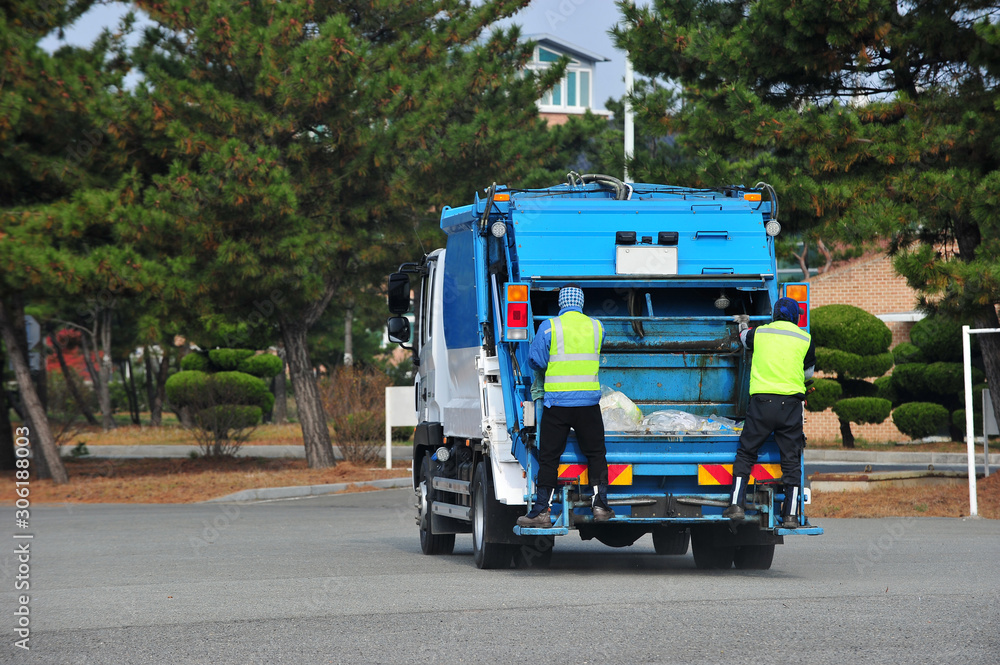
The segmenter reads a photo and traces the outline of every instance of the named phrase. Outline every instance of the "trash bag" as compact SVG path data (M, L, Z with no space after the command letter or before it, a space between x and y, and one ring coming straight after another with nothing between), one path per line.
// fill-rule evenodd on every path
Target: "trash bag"
M600 404L605 431L615 431L632 432L641 430L642 413L638 406L623 393L602 385Z

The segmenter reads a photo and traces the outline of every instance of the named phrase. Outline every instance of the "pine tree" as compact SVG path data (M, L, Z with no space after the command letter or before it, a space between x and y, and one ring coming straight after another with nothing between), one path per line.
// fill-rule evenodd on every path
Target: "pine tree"
M473 188L516 179L520 173L543 163L553 152L552 141L536 114L535 99L562 74L557 68L540 78L522 71L531 54L515 29L483 36L488 25L526 5L527 0L313 1L200 2L171 0L137 3L155 22L134 55L143 77L118 144L136 163L131 179L123 186L117 220L133 247L151 243L147 257L190 279L206 310L252 328L277 324L282 336L310 467L335 463L306 337L331 303L346 303L374 265L384 275L388 267L418 255L440 204L470 199Z
M992 3L964 0L949 3L878 0L863 2L766 0L759 2L661 0L644 9L620 2L626 20L616 35L619 46L630 51L638 72L670 80L680 87L682 104L663 124L698 162L706 182L768 181L780 193L785 225L793 229L822 228L823 235L854 244L874 240L889 241L897 270L925 295L924 307L964 316L980 328L997 328L1000 295L1000 160L1000 126L994 121L1000 100L1000 30ZM988 381L1000 386L1000 335L981 335ZM1000 410L1000 391L995 391L994 406Z

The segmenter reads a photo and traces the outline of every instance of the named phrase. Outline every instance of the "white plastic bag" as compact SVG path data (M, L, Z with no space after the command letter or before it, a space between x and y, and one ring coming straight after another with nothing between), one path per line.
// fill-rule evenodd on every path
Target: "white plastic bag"
M600 404L605 431L616 431L631 432L641 430L642 413L638 406L623 393L602 385Z

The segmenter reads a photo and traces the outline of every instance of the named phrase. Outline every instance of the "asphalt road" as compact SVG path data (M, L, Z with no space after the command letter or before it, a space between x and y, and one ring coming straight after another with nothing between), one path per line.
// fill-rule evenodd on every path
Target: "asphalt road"
M990 663L1000 663L1000 521L955 519L815 520L828 531L825 536L789 538L769 571L698 571L691 557L656 556L648 535L631 548L616 550L571 535L558 539L550 570L480 571L472 565L470 536L460 536L453 556L420 555L409 490L395 490L245 505L103 506L33 508L30 534L30 652L14 647L19 592L13 592L18 564L12 554L14 507L9 507L8 545L0 555L1 663L211 663L717 663Z

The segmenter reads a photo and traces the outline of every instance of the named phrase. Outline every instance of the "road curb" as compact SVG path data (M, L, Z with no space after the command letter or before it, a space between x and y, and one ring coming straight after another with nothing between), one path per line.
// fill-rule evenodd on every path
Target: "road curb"
M380 489L390 489L412 486L412 481L409 477L347 483L341 483L305 486L296 486L250 489L204 501L199 503L234 503L318 496L339 493L351 487L374 487Z

